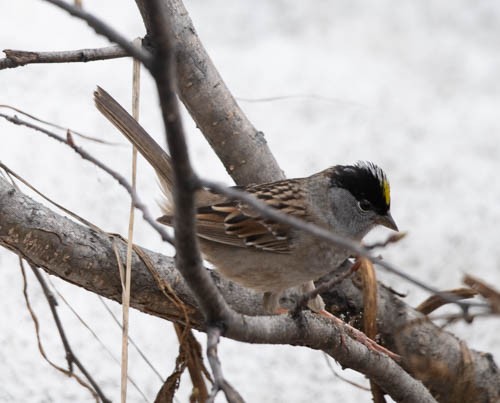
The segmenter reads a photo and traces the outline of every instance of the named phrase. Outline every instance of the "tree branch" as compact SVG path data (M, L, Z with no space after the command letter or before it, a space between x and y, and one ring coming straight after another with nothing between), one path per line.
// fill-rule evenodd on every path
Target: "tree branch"
M150 53L143 48L139 48L115 30L94 15L85 11L78 7L70 4L61 0L43 0L54 5L66 11L73 16L81 19L94 29L96 33L102 35L111 41L119 45L129 55L141 61L146 66L150 66L151 58L152 60Z
M58 331L65 351L68 364L68 371L73 374L73 363L80 370L100 398L103 403L112 403L104 394L101 388L93 378L86 368L81 362L71 347L68 340L59 316L57 309L57 301L47 285L38 267L31 265L30 266L42 289L48 303Z
M0 59L0 70L9 68L13 68L23 66L30 64L61 63L86 62L119 58L130 56L120 45L112 45L107 47L90 49L82 49L67 51L55 51L45 52L4 49L6 57Z
M175 47L176 65L179 87L179 96L199 128L223 163L227 171L238 185L260 183L283 179L284 175L267 145L263 133L255 129L238 105L210 59L197 35L188 13L180 0L165 0L160 3L161 12L166 15L176 40ZM153 20L147 11L150 2L146 0L136 0L148 33L145 40L150 39L152 48L156 48L158 44L153 29Z
M396 298L389 292L379 292L382 301L378 314L389 315L382 318L386 327L380 326L389 343L397 347L400 352L408 353L406 361L407 368L426 382L436 395L441 397L454 396L451 379L457 382L463 381L467 375L464 397L470 397L468 391L474 390L484 394L486 401L498 400L499 380L498 371L491 357L470 351L450 335L435 328L433 324L424 320L398 300L399 304L390 298ZM372 378L398 401L432 401L424 388L418 389L420 385L401 371L399 367L385 357L379 357L375 360L350 339L345 339L345 346L332 345L331 341L343 336L341 331L326 325L314 315L305 313L301 324L286 317L259 318L243 317L235 318L244 326L231 328L226 335L238 340L256 342L297 344L325 350L345 365L365 373ZM96 241L106 241L106 237L94 232L90 235L84 232L79 234L83 238L69 239L74 235L60 228L42 229L33 226L34 221L40 223L46 220L45 212L39 215L39 210L33 207L21 223L4 226L12 217L5 213L17 192L8 189L3 193L2 179L0 179L0 243L20 254L36 260L48 260L44 266L49 271L59 269L58 263L66 268L58 273L62 277L93 290L102 293L110 292L110 284L114 281L110 273L104 272L104 267L94 266L98 258L103 264L107 259L116 277L113 253L101 255L89 252L97 252ZM183 85L197 88L195 94L186 89L183 98L188 97L193 106L200 100L205 101L204 109L208 105L208 114L200 113L195 119L203 130L203 125L213 125L212 131L222 132L225 137L211 137L219 140L232 154L236 150L240 153L235 165L228 164L230 157L219 154L238 183L258 182L277 179L282 175L278 168L273 174L268 168L262 169L258 162L263 158L266 164L270 161L254 148L247 148L238 141L230 144L225 142L240 137L242 131L250 139L249 144L260 143L255 131L240 130L246 126L233 119L233 115L219 115L212 113L224 111L225 99L219 98L221 107L212 105L214 88L223 87L222 96L229 94L221 82L211 81L202 68L200 75L195 69L183 81ZM255 294L219 279L214 272L213 276L231 306L237 307L245 311L244 307L248 299L255 299ZM132 304L144 310L163 310L168 301L163 298L160 291L156 306L154 302L154 290L158 291L154 284L146 282L151 288L148 293L140 287ZM437 365L445 362L449 351L441 357L438 353L445 343L453 355L450 369L444 375L438 371L429 371L433 376L416 371L412 361L426 359L423 363L435 370ZM171 280L175 283L175 291L182 295L183 300L196 309L196 305L191 295L174 270L170 267L164 270L173 272ZM330 297L335 302L339 295L345 292L352 310L353 301L357 296L355 284L348 280L342 283L346 287L337 287ZM194 29L189 29L189 25L174 25L174 29L180 27L185 36L198 44ZM178 312L178 307L171 307L166 310L172 319L183 320L183 314ZM162 4L169 10L168 3L172 10L183 10L182 4L176 1L166 1ZM430 348L423 340L411 340L419 335L423 329L429 337ZM91 260L74 258L72 254L83 250ZM29 203L24 199L13 204L24 211ZM204 66L208 59L190 57L197 62L194 67ZM254 155L257 164L247 164L245 158L249 155ZM194 313L194 317L198 316L197 325L204 329L199 314ZM139 273L138 283L146 279L152 279L143 273L143 279ZM242 302L242 306L232 303L232 296ZM439 357L443 361L429 361L429 357ZM465 364L473 362L468 371L464 370ZM234 295L223 286L237 290ZM210 82L214 87L204 87L204 82ZM474 388L470 388L471 379L475 379ZM345 348L349 351L348 357L343 354ZM186 14L179 13L180 17L185 17L190 22ZM182 49L178 53L178 66L182 59L179 55ZM255 311L255 306L250 306L248 311ZM439 345L432 344L433 340L439 340ZM137 0L139 7L145 1ZM270 179L261 179L266 175L270 175ZM392 311L397 307L402 311L396 312ZM434 385L438 379L442 385ZM418 347L414 349L410 340ZM51 3L63 3L58 1L52 0ZM78 266L86 262L87 266ZM233 127L226 122L234 123ZM89 281L88 277L96 276ZM75 225L68 221L67 225ZM101 252L109 249L104 247ZM54 219L65 221L58 217ZM382 312L384 307L388 312ZM427 352L422 357L422 351ZM191 113L196 114L191 108ZM250 168L246 174L246 168ZM99 273L95 273L96 267Z
M48 272L105 297L121 302L121 285L112 244L108 235L84 227L56 214L17 191L4 179L0 177L0 244ZM239 341L257 343L302 345L327 352L342 365L363 373L374 380L398 402L434 402L427 390L387 357L370 351L346 335L343 329L334 326L328 321L310 312L303 312L302 321L297 321L286 315L256 317L247 315L262 315L261 295L220 278L216 272L208 271L227 303L243 315L237 315L237 323L228 327L225 336ZM139 257L134 253L132 271L133 282L131 306L143 311L175 322L184 323L184 312L163 294L149 271ZM189 324L199 330L206 331L206 326L195 300L188 287L173 266L173 259L146 250L158 273L169 285L190 311ZM119 252L123 260L127 249L124 243L119 245Z
M151 0L145 10L152 22L151 27L152 33L157 40L158 46L154 55L151 72L156 82L166 132L166 136L172 160L172 168L174 179L173 202L176 207L174 213L176 257L177 267L192 290L208 323L221 323L226 320L228 313L227 305L203 267L195 230L194 192L200 187L199 182L191 167L180 114L175 91L175 70L173 61L174 53L169 22L164 14L159 1Z

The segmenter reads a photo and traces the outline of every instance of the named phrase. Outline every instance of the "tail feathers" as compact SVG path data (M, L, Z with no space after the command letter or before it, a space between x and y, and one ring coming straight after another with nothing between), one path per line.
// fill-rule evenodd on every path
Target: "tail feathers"
M159 176L158 178L161 191L162 191L162 195L161 199L158 203L161 210L164 214L169 215L173 213L172 194L172 185L168 184ZM161 223L160 219L157 220Z
M173 182L171 158L162 148L146 131L113 97L99 86L94 93L94 99L97 109L133 144L134 144L143 157L150 163L157 173L163 193L166 199L161 205L164 207L170 206L171 192L173 188ZM170 211L170 208L164 211Z

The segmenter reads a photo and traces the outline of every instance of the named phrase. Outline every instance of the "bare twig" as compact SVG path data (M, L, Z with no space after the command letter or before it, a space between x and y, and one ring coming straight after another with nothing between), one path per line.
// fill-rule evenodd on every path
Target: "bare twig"
M174 183L173 201L175 205L174 218L176 238L176 265L190 287L193 291L208 324L207 337L207 354L212 370L214 378L214 387L206 402L213 402L219 387L223 390L229 403L244 402L240 395L223 379L220 363L217 356L217 346L223 327L227 325L226 321L231 312L222 296L218 291L207 272L203 269L195 230L194 193L200 186L190 164L187 146L185 141L181 118L175 92L175 85L176 81L171 27L158 1L152 0L148 8L149 16L152 22L151 30L158 43L158 49L154 56L151 72L156 82L159 96L169 149L171 153Z
M73 373L73 364L78 368L89 382L101 400L105 403L112 403L104 394L99 386L78 358L74 353L68 341L57 311L57 302L54 296L51 292L46 283L38 268L30 264L32 270L41 286L48 303L58 330L66 354L66 358L68 362L69 372Z
M173 31L176 40L174 44L179 96L199 128L221 160L227 171L238 185L269 182L285 178L265 139L264 134L255 128L236 102L203 46L198 36L188 13L181 0L164 0L158 7L168 20L168 24ZM154 21L149 12L150 0L136 0L148 33L146 39L150 40L153 47L158 47L160 43L154 32Z
M119 58L130 56L120 45L112 45L107 47L87 49L82 49L67 51L50 51L46 52L5 49L3 51L7 57L0 59L0 70L9 68L13 68L33 64L61 63L86 62Z
M137 344L134 339L129 336L129 341L144 361L156 375L160 381L163 381L163 377L146 356L139 346ZM105 302L102 296L98 296L100 301L105 309L113 320L115 324L121 328L122 325L117 317L108 306ZM120 361L113 356L113 360L117 362L120 366ZM88 328L88 327L84 322L84 326ZM93 333L89 328L89 330L93 335Z
M82 9L61 0L43 0L63 9L73 16L83 20L99 34L104 36L121 47L129 55L141 61L146 66L150 66L151 61L152 59L150 53L143 48L138 48L132 43L115 30L98 18L92 14L87 12Z
M483 281L477 278L470 275L466 275L463 280L464 284L465 284L472 288L490 303L491 311L495 313L500 313L500 292L496 290L490 285Z
M0 178L0 244L56 275L116 301L121 301L121 286L109 236L89 229L56 214L44 206L15 191L4 179ZM304 312L300 323L285 315L267 317L250 315L262 314L261 299L256 294L223 279L215 272L209 272L228 301L241 312L249 313L232 315L225 336L239 341L257 343L305 345L311 348L323 350L334 357L342 365L363 373L376 380L393 399L397 400L405 396L408 402L430 402L434 401L420 382L416 381L386 356L370 351L346 335L345 330L309 312ZM183 313L164 296L140 259L134 259L134 270L138 275L134 277L134 294L131 301L133 306L143 311L174 321L183 320ZM159 273L174 289L187 305L195 304L193 296L174 268L172 259L152 252L148 253ZM206 326L200 314L195 312L190 319L194 328L206 331ZM395 321L384 325L392 333L394 326L401 326L406 315L388 319ZM482 369L482 379L492 379L493 375ZM43 245L42 253L30 245ZM484 360L475 353L475 360ZM391 298L391 294L386 292L384 297ZM449 342L456 339L448 335ZM405 312L403 307L397 312ZM59 237L53 234L64 234Z
M326 363L328 367L334 376L339 379L359 389L370 392L370 388L350 380L345 377L341 375L334 369L332 364L331 361L331 357L329 356L325 353L323 353Z
M228 403L243 403L244 401L240 394L226 381L223 375L220 361L218 357L217 348L221 334L221 329L217 327L209 327L207 330L207 357L214 376L214 382L212 390L207 400L207 403L213 403L218 392L221 390L223 391Z
M24 121L16 116L11 116L0 113L0 116L8 121L17 125L25 126L48 135L49 137L67 145L71 148L84 159L89 161L113 177L129 193L134 203L134 206L139 209L142 213L144 220L158 232L164 242L173 243L172 237L167 232L164 226L158 223L151 215L146 205L141 200L133 188L123 176L110 168L87 152L83 148L76 145L69 133L66 139L52 132L32 123Z
M110 349L106 345L90 326L64 297L55 286L51 280L47 278L48 282L55 291L60 299L73 314L82 325L86 328L101 347L118 366L121 365L120 361ZM147 358L141 349L137 345L129 335L129 341L134 347L144 361L158 377L160 381L163 379L156 369ZM145 394L134 380L129 375L128 379L138 393L142 396L143 400L147 402L148 400ZM102 300L102 297L98 296L105 307L109 310ZM117 319L116 322L120 327L121 325Z
M385 241L372 243L370 244L364 244L364 247L369 250L377 248L382 248L392 243L396 243L406 237L407 233L405 232L397 232L392 234L385 240Z
M191 167L184 136L177 98L175 92L175 74L173 60L174 56L170 25L158 0L148 2L147 10L152 24L152 32L159 45L152 64L151 72L156 82L166 132L167 142L171 153L174 182L173 202L175 206L174 217L176 241L176 265L193 292L208 323L223 323L228 315L229 308L203 267L198 247L198 241L195 233L194 192L199 188L200 184Z
M432 312L445 305L449 303L449 301L445 300L439 295L432 295L416 307L415 309L425 315L428 315ZM452 295L458 299L465 299L472 298L479 293L470 288L457 288L459 289L448 290L442 292L448 295Z
M66 133L69 131L72 135L97 143L106 145L110 145L114 146L123 145L123 144L105 141L96 137L89 136L69 128L44 120L26 112L18 108L5 104L0 104L0 108L4 108L12 110L21 114L31 119L54 128L62 130Z
M50 360L46 354L41 341L40 332L40 327L38 319L33 309L32 309L27 290L27 279L23 261L20 257L19 260L20 266L23 279L23 294L25 299L26 305L34 324L38 347L40 353L46 362L55 369L67 376L74 378L77 382L88 390L92 395L97 403L99 398L99 397L95 390L86 382L82 379L70 369L65 369L59 366Z

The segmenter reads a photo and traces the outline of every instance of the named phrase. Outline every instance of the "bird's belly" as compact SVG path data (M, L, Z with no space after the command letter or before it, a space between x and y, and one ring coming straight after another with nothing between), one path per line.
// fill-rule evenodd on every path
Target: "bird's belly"
M348 257L348 253L340 251L329 244L316 242L312 247L304 246L288 254L281 254L257 250L247 250L230 246L221 247L220 243L215 249L207 242L202 242L202 250L207 260L211 262L225 277L243 286L264 292L276 292L301 285L309 281L317 279L338 267Z

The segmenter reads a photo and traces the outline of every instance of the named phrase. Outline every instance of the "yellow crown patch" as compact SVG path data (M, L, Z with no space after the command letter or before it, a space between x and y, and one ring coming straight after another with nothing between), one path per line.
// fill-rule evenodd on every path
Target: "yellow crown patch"
M384 179L382 182L382 189L384 198L387 205L390 205L390 186L388 181Z

